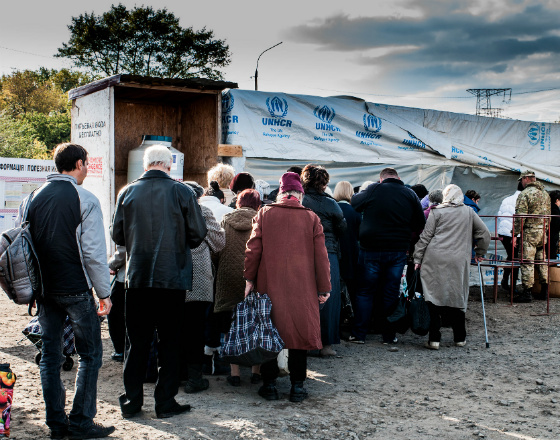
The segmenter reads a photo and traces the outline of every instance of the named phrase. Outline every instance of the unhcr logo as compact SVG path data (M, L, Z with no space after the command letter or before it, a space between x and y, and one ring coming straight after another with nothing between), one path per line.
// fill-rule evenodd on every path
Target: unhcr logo
M365 130L369 132L376 133L380 131L382 126L382 120L379 118L373 115L369 114L364 114L363 119L364 126Z
M533 122L530 126L528 131L527 134L528 135L530 144L534 146L538 144L540 139L540 128L538 124Z
M533 146L539 145L541 150L550 150L550 125L543 123L538 123L534 122L530 124L527 134L529 139L529 143Z
M230 113L234 106L234 100L233 96L229 93L222 97L222 113Z
M329 107L325 105L323 106L318 106L313 110L314 116L324 122L316 123L316 129L326 131L340 131L339 128L331 124L336 114L334 108Z
M270 118L262 118L262 124L270 126L291 127L292 124L292 120L282 119L288 114L288 104L286 100L277 96L271 98L267 98L266 103L268 111L272 117Z

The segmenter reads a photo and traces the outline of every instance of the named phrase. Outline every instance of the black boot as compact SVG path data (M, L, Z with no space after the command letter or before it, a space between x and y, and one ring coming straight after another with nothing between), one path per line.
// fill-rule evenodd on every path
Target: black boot
M264 382L262 386L259 388L258 393L260 396L267 400L278 400L279 398L278 392L276 388L276 381L271 381L273 382Z
M300 402L309 396L308 395L307 391L304 387L304 382L302 381L297 381L293 383L291 388L289 400L292 402Z
M209 380L202 378L202 364L188 364L188 379L184 388L185 393L194 393L198 392L203 391L209 388Z
M539 294L537 295L535 295L535 299L540 300L547 300L548 296L548 284L546 283L541 283L541 289Z
M532 299L531 288L529 288L524 286L522 291L516 296L515 297L514 295L513 302L518 303L528 303L532 302Z

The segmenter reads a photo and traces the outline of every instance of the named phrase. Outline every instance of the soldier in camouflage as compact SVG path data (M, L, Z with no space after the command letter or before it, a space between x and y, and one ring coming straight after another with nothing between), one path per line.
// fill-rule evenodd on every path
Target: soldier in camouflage
M521 266L521 277L523 288L522 292L514 298L514 302L532 302L531 290L534 283L534 260L546 260L544 249L546 242L546 225L542 218L514 218L514 232L513 239L515 247L516 235L521 234L521 227L523 231L522 256L525 262ZM534 172L526 171L521 174L520 180L524 189L517 198L515 215L550 215L551 209L550 197L543 184L537 181ZM541 287L540 295L536 296L536 299L546 299L548 294L548 267L544 264L539 264L538 268Z

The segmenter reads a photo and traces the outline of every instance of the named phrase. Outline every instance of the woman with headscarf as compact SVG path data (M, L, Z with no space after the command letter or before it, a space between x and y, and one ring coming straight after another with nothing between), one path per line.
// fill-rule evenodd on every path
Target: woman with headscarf
M426 348L439 349L441 335L440 331L442 315L445 315L453 330L455 346L463 347L466 343L465 311L466 313L469 290L469 272L473 239L477 241L475 261L480 261L487 250L490 242L490 232L476 213L463 202L464 196L460 188L452 184L443 189L443 202L432 209L424 229L415 247L414 257L415 269L420 269L424 296L430 312L429 341L425 343Z
M220 254L216 279L216 287L214 313L220 326L221 333L227 333L231 325L232 313L236 305L244 299L245 281L243 276L246 244L250 236L252 228L252 220L262 204L258 190L248 189L243 191L237 196L236 209L222 217L221 225L225 232L225 246ZM231 364L231 374L226 378L229 384L236 387L241 385L240 370L239 365ZM251 383L260 383L260 366L256 365L252 367Z
M271 317L288 351L288 365L292 386L290 392L290 402L300 402L307 397L307 391L304 387L307 371L307 350L322 349L321 338L319 308L320 303L328 303L329 293L331 289L328 257L325 245L325 238L319 217L314 213L301 205L304 191L298 174L290 172L284 174L280 180L280 191L277 198L277 202L261 208L254 220L252 232L245 253L245 265L244 276L246 280L245 296L253 290L268 295L272 301ZM278 400L279 396L275 383L279 373L277 359L261 364L261 372L263 383L259 390L259 395L267 400Z
M339 239L343 237L347 227L343 212L336 200L325 192L330 178L329 174L324 167L310 164L302 170L301 179L305 193L302 204L317 214L321 221L323 228L330 266L331 282L331 298L321 311L321 336L323 347L319 353L323 356L332 356L337 354L332 345L340 343L340 325L341 301L339 258L340 252Z

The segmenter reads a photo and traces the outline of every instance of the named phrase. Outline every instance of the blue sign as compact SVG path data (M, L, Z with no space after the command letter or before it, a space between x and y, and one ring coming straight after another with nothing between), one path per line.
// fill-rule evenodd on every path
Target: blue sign
M234 106L234 97L230 94L228 93L222 97L222 113L225 114L231 112Z

